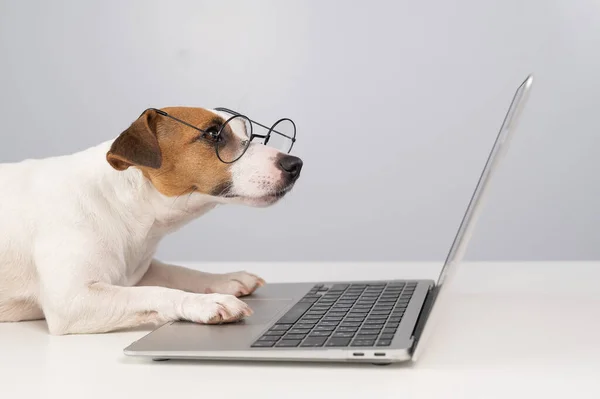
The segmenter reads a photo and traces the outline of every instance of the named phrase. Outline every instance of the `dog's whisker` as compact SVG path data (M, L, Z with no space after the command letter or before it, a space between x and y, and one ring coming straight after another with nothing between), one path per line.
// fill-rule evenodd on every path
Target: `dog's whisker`
M184 211L187 212L189 200L192 195L197 189L197 188L195 185L192 190L188 195L186 201Z

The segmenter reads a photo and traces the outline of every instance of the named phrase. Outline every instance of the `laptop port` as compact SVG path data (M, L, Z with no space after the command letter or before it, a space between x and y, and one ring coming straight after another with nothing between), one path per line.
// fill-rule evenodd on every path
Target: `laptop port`
M353 352L353 356L364 356L364 353L355 352L354 354Z
M375 352L374 355L375 356L386 356L386 353L379 352Z

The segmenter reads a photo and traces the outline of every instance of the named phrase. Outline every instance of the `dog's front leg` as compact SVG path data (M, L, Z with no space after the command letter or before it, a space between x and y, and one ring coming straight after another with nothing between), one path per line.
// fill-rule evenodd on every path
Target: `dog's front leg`
M93 282L76 290L70 289L70 295L45 296L43 306L50 333L57 335L79 333L99 333L134 327L142 325L163 323L168 321L181 320L210 324L235 321L251 314L250 308L243 302L231 295L213 294L195 294L177 290L159 287L123 287L101 282Z
M249 307L234 296L218 294L199 294L161 287L130 287L113 284L123 280L126 267L120 262L119 257L95 247L93 239L84 241L82 234L74 235L62 233L69 244L47 240L37 246L36 263L40 280L40 303L51 334L90 333L98 333L134 327L146 324L154 324L177 320L184 320L201 323L217 323L234 321L251 314Z
M178 266L165 264L155 259L151 263L148 270L137 285L140 286L159 286L198 293L213 293L228 294L238 296L249 295L265 283L263 279L255 275L244 271L221 274L217 274L207 273Z

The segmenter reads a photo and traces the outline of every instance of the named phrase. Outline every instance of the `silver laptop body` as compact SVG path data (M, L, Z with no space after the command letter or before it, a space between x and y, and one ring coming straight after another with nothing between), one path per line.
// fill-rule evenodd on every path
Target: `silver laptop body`
M451 282L463 257L482 206L492 175L507 150L519 116L526 102L533 80L531 74L517 89L437 281L427 280L359 281L309 283L269 284L244 299L254 311L253 316L236 324L204 325L185 322L168 322L124 349L126 355L147 357L155 360L178 359L291 361L360 362L384 364L414 360L422 353L426 341L433 331L446 286Z

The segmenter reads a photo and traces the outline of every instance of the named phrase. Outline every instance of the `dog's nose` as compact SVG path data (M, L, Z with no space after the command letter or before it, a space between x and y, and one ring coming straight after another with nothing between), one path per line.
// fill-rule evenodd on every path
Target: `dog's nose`
M287 155L283 155L279 160L279 167L284 173L288 175L291 180L296 180L299 175L303 165L303 161L298 157Z

